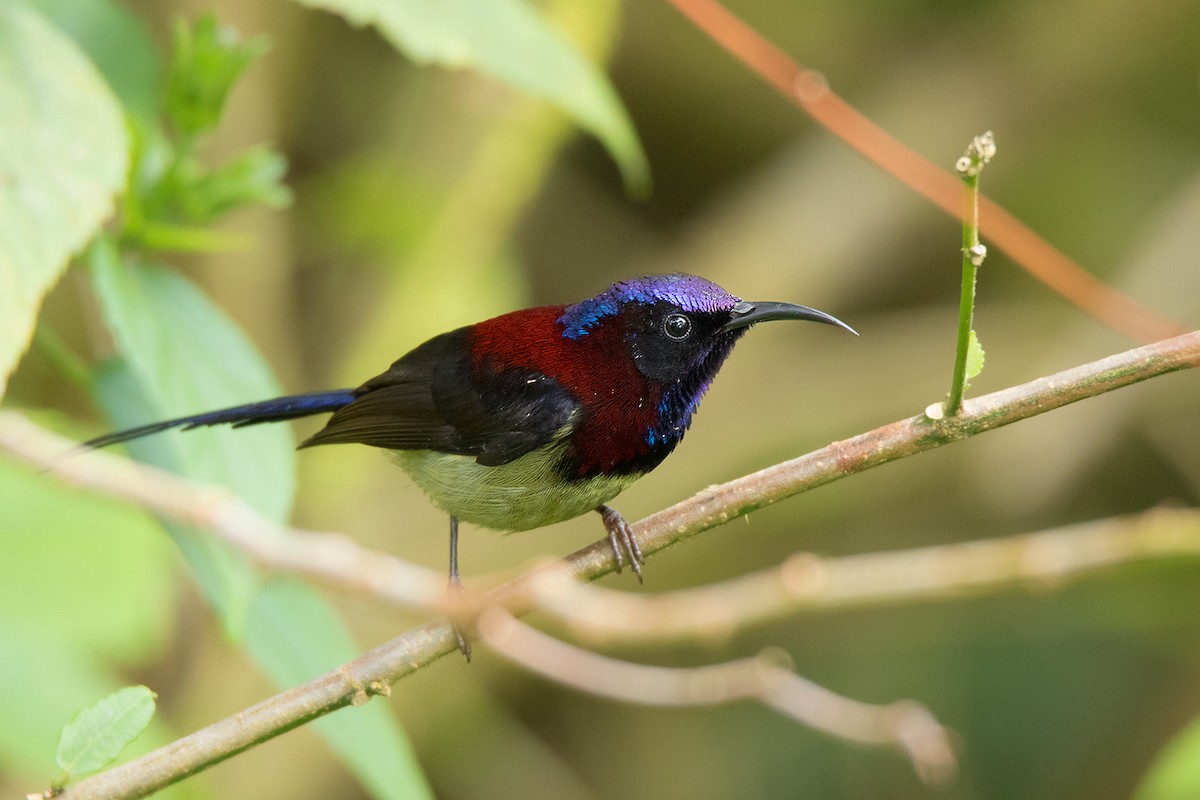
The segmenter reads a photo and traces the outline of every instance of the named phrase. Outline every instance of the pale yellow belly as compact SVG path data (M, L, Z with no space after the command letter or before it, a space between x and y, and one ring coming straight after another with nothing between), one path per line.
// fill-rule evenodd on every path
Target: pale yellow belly
M554 466L560 456L554 448L532 452L501 466L482 466L473 457L420 450L395 452L398 463L441 509L463 521L490 528L507 531L528 530L579 516L610 500L634 482L641 474L593 478L586 481L563 483L555 475Z

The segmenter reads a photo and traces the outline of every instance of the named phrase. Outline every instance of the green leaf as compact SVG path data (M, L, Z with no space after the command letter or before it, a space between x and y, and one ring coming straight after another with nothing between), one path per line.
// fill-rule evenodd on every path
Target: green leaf
M103 238L89 253L89 261L105 321L156 412L161 415L180 416L281 395L282 391L263 358L241 330L192 283L174 271L160 266L125 262L111 241ZM228 486L267 516L279 520L288 518L294 486L294 445L287 426L256 426L234 431L226 428L207 429L201 434L165 434L161 437L176 443L186 474L196 480Z
M127 111L144 119L152 119L157 113L160 96L159 82L161 69L158 53L144 24L124 7L105 0L15 0L34 9L70 38L84 51L107 81Z
M162 523L184 557L193 576L231 635L237 636L240 632L257 584L257 577L242 555L212 535L165 519ZM127 361L111 358L100 366L94 379L94 393L116 429L132 427L163 416L148 400ZM187 474L181 461L185 456L177 450L179 443L168 436L153 436L126 443L125 448L138 460L167 470Z
M112 242L104 238L90 250L88 259L104 318L148 405L140 420L119 420L123 424L184 415L283 394L266 364L242 332L187 279L163 267L124 263ZM287 519L294 489L294 446L287 426L258 426L239 430L216 428L194 433L170 432L138 442L130 448L152 461L200 481L229 487L271 519ZM243 560L207 534L188 534L184 528L170 527L212 603L221 611L228 631L239 630L255 584ZM125 391L124 405L132 401L131 392Z
M285 207L291 200L290 191L280 183L287 169L286 160L278 153L265 147L255 147L247 150L214 170L205 173L198 169L189 177L178 201L184 218L198 222L206 222L240 206L259 203L272 207Z
M553 102L604 144L621 169L627 187L635 194L644 194L648 188L650 171L630 119L610 82L575 47L522 0L296 0L302 4L340 14L355 24L375 26L392 45L419 64L432 64L452 69L474 68L518 90Z
M0 658L0 757L7 783L31 783L42 780L57 769L54 761L56 744L61 737L63 722L69 719L83 707L123 684L112 679L113 668L96 654L47 628L31 626L9 617L0 619L0 631L6 652L22 654L19 658Z
M982 372L985 362L985 353L977 337L976 332L972 329L969 333L968 353L967 354L965 379L969 381L977 376Z
M159 657L173 617L177 557L152 518L135 507L83 493L50 475L39 474L0 457L0 551L0 637L5 653L20 657L0 657L0 767L10 784L33 783L53 771L55 750L64 723L80 709L129 681L117 677L118 668L125 671ZM153 739L162 744L172 739L161 729Z
M174 608L174 554L151 517L137 508L80 492L50 476L36 474L0 459L0 502L4 556L0 560L0 625L19 624L68 639L72 645L123 663L135 663L153 654L166 638ZM6 705L4 694L24 687L0 685L0 708ZM54 591L47 591L48 576L53 576Z
M123 426L281 395L261 358L234 325L190 282L164 268L125 263L107 238L90 250L89 261L104 315L139 387L128 387L110 404L119 415L141 416L137 419L117 419ZM169 526L199 580L222 613L228 627L246 629L245 646L281 686L292 686L358 653L341 620L315 592L302 584L289 582L287 591L265 586L256 600L253 576L241 558L209 535ZM173 464L189 477L230 486L271 519L286 520L294 484L294 455L287 426L256 426L235 430L216 428L186 433L172 432L128 443L131 451ZM358 777L380 797L428 796L408 743L382 703L319 726L322 734ZM122 387L110 375L104 392L114 396Z
M1200 795L1200 719L1194 719L1163 748L1147 772L1133 797L1137 800L1192 800Z
M54 285L72 255L96 233L113 208L113 198L124 184L129 146L121 108L100 74L74 43L37 14L20 4L0 4L0 210L0 396L8 377L29 342L43 295Z
M246 641L249 650L272 678L281 686L297 685L354 658L359 652L341 621L329 606L308 586L295 580L278 579L265 582L258 595L248 621ZM317 721L315 725L344 763L351 767L375 797L391 800L416 800L433 797L407 739L392 717L385 701L377 700L363 706L344 709Z
M115 761L122 749L146 728L155 711L155 694L145 686L134 686L121 689L79 712L63 729L56 756L58 764L67 777L77 777L96 771Z
M141 249L209 252L247 246L242 238L202 227L228 211L255 202L278 208L290 202L291 194L281 182L287 163L280 154L264 146L250 148L213 170L199 158L200 137L217 126L232 88L249 64L268 48L264 38L240 41L232 28L220 28L210 14L191 24L181 20L175 27L174 54L165 101L167 120L135 120L132 129L134 147L132 177L124 205L122 243Z
M175 26L173 56L168 83L166 102L167 114L177 132L188 138L207 132L218 124L231 88L247 67L268 49L267 39L260 37L241 42L233 28L218 26L214 16L210 14L190 23L181 19Z
M1170 742L1165 746L1143 779L1134 796L1134 800L1190 800L1200 795L1200 720L1194 720Z

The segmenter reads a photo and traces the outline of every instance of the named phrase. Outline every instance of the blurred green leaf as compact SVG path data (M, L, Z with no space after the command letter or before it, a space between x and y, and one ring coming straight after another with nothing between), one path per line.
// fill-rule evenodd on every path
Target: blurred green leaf
M120 105L93 65L71 40L23 5L0 4L0 108L4 119L0 129L0 395L9 374L30 340L42 296L54 285L72 254L89 240L112 211L114 194L124 185L129 145Z
M626 110L608 79L551 25L534 12L524 0L296 0L302 4L340 14L355 24L375 26L392 45L416 62L453 69L474 68L514 88L554 103L603 143L620 168L629 191L643 195L649 187L649 171L646 159Z
M155 693L144 686L131 686L120 689L79 712L63 729L55 759L67 778L78 777L99 770L116 760L122 749L145 730L155 712Z
M214 536L165 519L162 524L183 555L195 580L231 635L239 635L257 582L255 574L242 555ZM164 415L149 401L126 359L109 359L98 370L93 384L97 399L115 428L132 427ZM149 437L126 443L125 447L137 460L168 470L186 474L179 441L168 435Z
M202 222L209 221L226 212L241 206L259 203L276 208L286 206L291 198L291 193L281 182L287 168L286 160L278 153L266 147L259 146L244 151L230 161L213 170L188 176L187 191L180 196L181 209L186 219Z
M121 242L136 248L185 252L210 252L247 246L243 238L203 228L222 214L241 206L257 203L280 208L291 201L290 191L281 183L287 164L280 154L264 146L249 148L213 170L200 160L197 150L200 137L217 126L232 88L249 64L268 48L264 38L240 41L232 28L221 28L210 14L192 23L180 20L175 27L174 50L166 98L166 120L135 120L133 126L134 153L131 185L125 203Z
M985 363L985 353L978 339L976 332L972 329L969 333L968 349L966 363L966 372L965 377L968 382L978 376L983 370Z
M84 51L104 77L127 111L144 119L152 119L157 113L160 96L160 65L158 53L143 22L123 7L107 0L16 0L34 9L70 38Z
M308 586L297 581L276 579L265 582L258 594L249 619L246 640L248 648L272 678L281 686L297 685L354 658L360 652L333 610ZM392 717L386 703L376 701L360 707L345 709L314 723L343 761L352 767L374 797L401 800L433 797L407 739Z
M235 232L228 232L200 226L157 221L149 221L139 226L136 231L136 235L127 237L124 241L139 248L180 253L213 253L244 250L251 246L252 240L246 236Z
M144 416L139 420L117 418L122 426L160 417L181 415L282 394L259 355L228 318L186 279L164 268L122 262L114 245L105 238L89 252L89 261L104 315L150 407L141 409L136 386L121 390L118 370L102 386L119 418L131 410ZM314 591L297 582L284 592L264 586L256 600L254 576L242 558L205 533L195 533L168 525L204 588L224 617L226 626L238 630L245 624L247 648L282 687L297 684L358 653L340 619ZM287 426L259 426L234 430L215 428L184 435L169 433L129 443L130 450L199 480L228 486L265 514L278 521L287 519L294 483L294 456ZM347 714L320 729L334 749L378 797L428 796L427 790L418 795L393 793L397 789L424 785L407 742L382 703L367 713Z
M122 683L114 677L114 670L86 648L44 626L33 627L10 618L0 619L0 633L6 652L21 656L0 658L0 769L8 779L44 780L56 769L54 755L63 725L84 705L111 691Z
M109 239L103 239L89 252L89 261L105 321L158 415L179 416L283 394L265 361L242 331L191 282L174 271L160 266L126 262ZM295 483L293 442L287 426L258 426L235 431L218 428L192 435L166 434L163 438L176 442L186 474L197 480L224 485L240 493L248 502L273 519L287 519Z
M1144 777L1134 796L1134 800L1193 800L1200 795L1200 718L1191 722L1164 747Z
M126 665L142 663L162 646L173 610L174 555L159 529L145 513L132 507L84 494L51 478L0 459L0 542L0 641L9 657L0 657L0 772L35 780L52 772L55 745L63 725L79 708L126 682L115 677L113 662Z
M175 161L175 149L157 118L140 119L132 116L128 119L131 142L131 165L127 191L123 199L121 241L137 246L148 213L152 214L153 196L166 174L172 167Z
M208 252L247 248L249 243L245 236L206 227L220 216L239 207L256 203L278 208L291 203L291 191L281 182L288 165L279 153L265 147L250 148L219 167L210 170L191 150L181 150L152 126L139 126L134 171L135 179L126 198L121 244L140 249L183 252Z
M0 507L3 511L3 556L0 560L0 631L11 623L48 631L71 641L73 645L124 663L135 663L162 645L173 609L173 554L157 525L140 509L84 494L49 477L36 475L0 460ZM15 688L0 682L0 706L6 705L4 693Z
M103 315L149 406L147 419L178 416L282 394L264 361L241 331L192 284L183 277L163 267L124 263L112 242L104 238L89 251L89 262ZM239 431L216 429L190 435L169 433L138 443L139 451L160 465L173 468L194 479L228 487L272 519L287 519L294 488L294 454L288 429L283 426L259 426ZM253 576L241 558L207 535L193 536L172 528L202 584L230 631L239 630L253 590Z
M234 28L218 26L214 15L208 14L191 23L180 19L174 28L173 52L166 97L166 114L177 133L186 138L208 132L216 126L223 112L230 90L246 68L269 48L266 38L240 40Z

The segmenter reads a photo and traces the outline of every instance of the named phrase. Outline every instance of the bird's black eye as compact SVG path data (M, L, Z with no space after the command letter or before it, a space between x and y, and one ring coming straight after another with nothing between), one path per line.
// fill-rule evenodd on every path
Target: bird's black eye
M688 316L678 313L674 313L665 317L663 325L663 330L669 338L676 340L682 340L689 336L692 330L692 321Z

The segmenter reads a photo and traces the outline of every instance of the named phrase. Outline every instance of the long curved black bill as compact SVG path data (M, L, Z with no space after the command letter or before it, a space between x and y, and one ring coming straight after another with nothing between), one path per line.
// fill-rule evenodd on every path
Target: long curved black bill
M818 322L839 327L857 336L857 332L850 326L829 314L812 308L787 303L767 301L740 301L730 310L731 318L722 328L723 332L733 330L761 322L780 320L802 320Z

